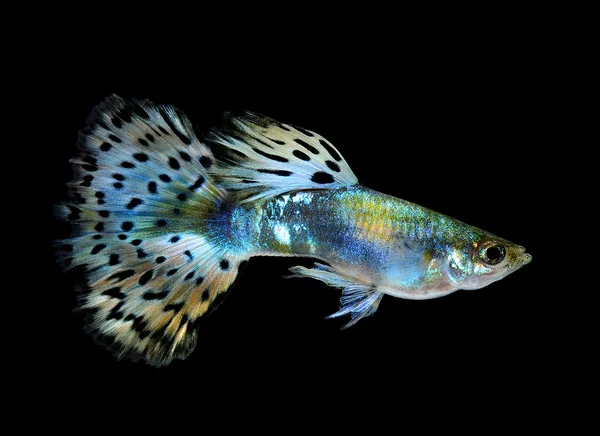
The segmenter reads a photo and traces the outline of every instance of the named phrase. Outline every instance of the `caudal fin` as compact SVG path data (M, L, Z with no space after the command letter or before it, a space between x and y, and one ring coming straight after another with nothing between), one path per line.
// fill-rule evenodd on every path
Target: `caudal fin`
M129 102L112 95L94 110L79 138L80 155L73 160L75 179L70 185L71 202L60 206L61 215L72 223L72 238L58 242L60 262L68 269L85 265L88 292L81 295L79 307L91 311L89 329L120 357L143 359L155 366L167 365L175 358L186 358L196 345L196 322L234 282L240 264L247 259L245 255L232 251L214 224L214 218L225 199L225 193L209 179L208 170L215 161L210 149L199 141L185 115L171 106L155 106L148 101Z

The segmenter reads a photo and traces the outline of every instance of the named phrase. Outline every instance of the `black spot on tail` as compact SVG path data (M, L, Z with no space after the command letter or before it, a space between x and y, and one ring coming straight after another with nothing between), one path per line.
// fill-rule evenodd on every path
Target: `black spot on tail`
M279 170L261 169L256 170L261 173L272 174L280 176L289 176L293 174L292 172L285 170Z
M156 225L159 227L163 227L167 225L167 221L163 219L160 219L156 221Z
M120 287L115 287L113 288L112 288L102 292L102 295L108 296L115 299L122 299L126 298L126 295L122 292Z
M153 276L153 270L148 270L141 276L138 282L140 286L144 286L147 282L151 280Z
M83 177L83 182L79 185L86 187L90 187L91 185L91 183L94 179L95 178L91 175L87 175Z
M111 309L111 310L106 318L107 321L113 319L119 320L120 319L124 317L124 312L120 311L124 304L124 302L122 301Z
M69 209L70 213L67 217L67 219L72 221L80 219L80 215L81 211L80 209L69 205L69 206L66 207Z
M126 208L131 210L140 205L143 203L141 199L137 198L133 198L127 205Z
M209 289L205 289L207 290L204 290L201 296L201 300L204 301L205 301L209 300L210 296L210 293Z
M113 174L112 177L116 180L120 181L124 181L125 179L125 177L121 174L115 173L117 174Z
M143 298L146 300L161 300L165 298L169 293L168 289L165 291L156 293L151 291L148 291L143 294Z
M142 138L138 138L138 141L142 146L149 147L149 146L148 142L144 139Z
M173 236L170 240L171 243L175 243L179 241L180 239L180 237L178 236Z
M200 176L193 185L192 185L188 188L190 191L194 191L199 188L204 184L205 180L206 179L202 176Z
M189 273L184 277L185 282L186 281L190 279L194 277L195 271L193 271Z
M178 160L172 157L170 157L168 162L170 167L175 170L179 170L180 169L180 165Z
M201 156L199 160L200 164L206 169L208 169L212 166L213 162L213 160L209 157L205 156Z
M103 142L100 146L100 150L104 152L108 152L112 147L112 145L111 144L107 142Z
M147 323L143 318L142 316L138 317L135 317L133 324L132 322L132 327L134 331L136 331L139 335L140 339L142 339L150 334L150 331L146 329L147 325Z
M135 153L133 156L136 160L140 162L144 162L148 161L148 155L144 153Z
M134 168L135 168L135 165L133 163L126 161L125 161L121 163L121 167L129 169Z
M121 143L122 141L121 139L113 134L109 134L108 137L110 140L116 143Z
M122 123L120 119L119 119L115 116L116 117L112 117L111 120L112 123L115 127L120 128L122 127Z
M104 230L104 224L103 222L98 222L94 228L96 231L101 232Z
M123 231L130 231L134 226L133 222L127 221L126 221L122 223L121 227Z
M101 251L106 248L106 245L104 244L99 244L95 246L94 246L91 251L90 254L94 255L97 254Z
M225 271L229 269L229 261L225 259L222 259L220 262L220 268Z
M118 282L122 281L134 275L135 274L135 270L131 269L129 270L121 271L110 276L108 279L109 280L115 279Z
M191 157L188 153L184 152L179 152L180 157L184 160L184 161L189 162L191 161Z
M148 183L148 191L151 193L157 193L157 186L156 182L152 181Z
M110 255L109 260L109 265L114 266L119 264L119 255L114 253Z
M160 176L159 174L159 179L164 182L169 183L167 182L171 182L172 179L169 176L165 174L161 174Z
M184 304L185 303L177 303L173 304L169 304L164 307L164 310L165 312L172 311L178 312L183 308Z

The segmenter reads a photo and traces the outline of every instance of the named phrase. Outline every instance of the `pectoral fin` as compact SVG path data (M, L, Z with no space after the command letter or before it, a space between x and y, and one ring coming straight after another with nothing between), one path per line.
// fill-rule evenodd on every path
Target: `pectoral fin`
M375 313L384 294L376 290L374 286L364 283L359 283L353 278L348 277L338 272L334 269L330 267L319 263L315 263L314 268L310 269L302 266L297 266L290 269L294 277L307 277L316 279L322 281L328 285L339 288L343 288L342 295L340 301L340 309L336 312L326 317L328 319L350 314L351 320L341 328L345 329L353 325L361 319Z

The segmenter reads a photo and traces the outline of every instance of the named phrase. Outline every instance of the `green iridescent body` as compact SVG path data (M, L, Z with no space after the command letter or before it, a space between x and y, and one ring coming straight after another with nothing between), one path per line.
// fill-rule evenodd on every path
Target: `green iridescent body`
M485 239L487 233L452 218L417 205L361 186L330 191L307 191L279 196L267 202L250 208L239 206L231 213L231 229L237 250L259 256L309 256L325 261L341 274L362 283L375 287L381 292L412 299L430 298L447 294L458 288L461 283L456 275L449 277L449 260Z

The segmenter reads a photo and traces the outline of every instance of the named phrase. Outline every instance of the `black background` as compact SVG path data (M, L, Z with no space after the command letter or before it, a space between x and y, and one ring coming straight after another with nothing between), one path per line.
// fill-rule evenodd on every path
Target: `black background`
M546 140L547 81L535 37L502 35L483 38L423 36L410 43L383 45L375 42L345 44L336 40L320 46L319 54L301 45L283 47L240 40L214 53L204 46L178 54L165 49L138 55L130 44L131 54L114 59L109 52L70 54L56 62L59 66L45 84L52 104L46 119L52 124L52 134L37 154L44 163L45 221L49 223L45 264L48 280L43 286L51 296L53 326L41 334L49 349L38 360L52 359L60 386L73 394L100 387L107 391L125 390L136 383L171 386L174 393L197 385L212 392L230 389L255 391L270 385L285 390L315 389L320 392L362 393L376 387L395 393L412 383L449 383L449 390L501 390L518 376L535 382L549 338L540 317L551 296L539 282L544 256L539 247L539 196L544 176L537 157ZM125 98L141 98L177 106L204 129L218 121L222 111L247 109L316 131L332 142L340 150L363 185L433 209L525 246L533 256L532 263L502 280L478 291L460 291L439 299L415 302L385 296L376 314L341 332L342 320L322 320L338 308L340 292L315 280L282 278L292 265L312 265L309 259L253 258L222 305L201 324L198 346L189 358L161 369L115 359L83 333L81 317L72 311L75 301L72 278L59 272L49 245L64 229L52 220L52 204L67 198L65 184L71 177L68 160L75 152L76 136L93 107L113 92Z

